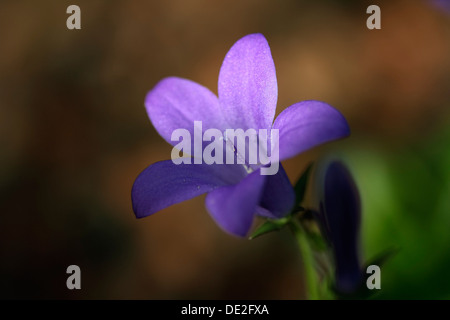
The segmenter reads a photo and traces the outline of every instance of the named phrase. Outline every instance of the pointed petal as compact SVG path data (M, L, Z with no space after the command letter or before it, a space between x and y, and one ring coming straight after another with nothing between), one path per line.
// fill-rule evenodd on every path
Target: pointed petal
M172 132L176 129L187 129L193 138L194 121L202 121L203 131L210 128L225 129L225 125L221 110L219 106L218 98L209 90L201 85L189 80L175 77L170 77L162 80L148 93L145 102L146 109L149 117L152 123L160 135L168 142L174 146L178 142L172 142L171 139Z
M266 178L266 182L261 201L259 204L258 214L270 218L281 218L290 213L295 201L295 192L288 178L284 169L280 164L279 171L274 175L268 175Z
M206 198L206 206L211 215L218 225L225 231L233 235L245 237L251 227L257 205L260 200L264 186L265 177L257 170L248 175L236 185L221 187L209 193Z
M220 187L230 184L234 184L240 181L245 174L239 169L243 166L223 165L212 165L182 164L176 165L170 160L155 163L146 168L135 180L132 190L132 202L134 212L137 218L141 218L150 215L163 209L171 205L187 200Z
M274 117L277 100L277 84L275 68L271 54L270 48L264 36L260 34L250 34L237 41L229 51L225 58L220 71L218 87L219 99L225 115L229 123L235 128L240 128L245 130L249 128L256 129L270 129Z
M279 129L279 153L280 161L294 156L318 145L348 136L350 134L350 130L346 120L342 114L337 110L324 102L310 100L300 102L293 105L284 110L274 121L273 129Z

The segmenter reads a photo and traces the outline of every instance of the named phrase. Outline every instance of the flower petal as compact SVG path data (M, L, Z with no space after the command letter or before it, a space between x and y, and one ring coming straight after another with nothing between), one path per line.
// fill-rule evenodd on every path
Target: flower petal
M193 138L194 126L194 121L202 121L203 132L210 128L225 129L226 127L216 95L206 88L190 80L174 77L170 77L162 80L147 94L145 104L148 115L152 123L160 135L168 142L174 146L178 142L172 142L171 139L172 132L176 129L187 129Z
M361 268L359 256L359 234L361 214L361 208L359 194L356 186L348 169L341 162L335 161L329 164L325 172L323 209L324 217L327 226L328 238L333 248L336 266L336 286L341 292L350 293L357 288L362 278Z
M249 128L256 129L270 129L274 117L277 100L277 82L275 68L269 45L263 35L259 34L250 34L237 41L229 51L224 60L220 72L218 86L219 100L225 116L228 121L235 129L239 128L245 130Z
M245 176L245 172L241 170L242 166L236 165L212 165L182 164L176 165L170 160L155 163L146 168L137 178L134 183L132 190L132 201L134 213L138 219L152 214L172 205L211 191L219 187L239 182Z
M257 213L262 216L270 218L281 218L290 213L295 201L295 193L284 169L280 164L279 171L274 175L267 175L265 186L262 197Z
M311 100L299 102L293 105L284 110L274 121L273 129L279 129L279 153L280 161L294 156L311 148L321 144L345 137L350 134L350 130L346 120L342 114L337 110L324 102Z
M209 193L206 198L206 206L211 215L220 227L225 231L234 235L244 237L248 232L251 227L256 208L260 200L264 186L265 176L260 174L258 169L247 176L236 185L221 187Z

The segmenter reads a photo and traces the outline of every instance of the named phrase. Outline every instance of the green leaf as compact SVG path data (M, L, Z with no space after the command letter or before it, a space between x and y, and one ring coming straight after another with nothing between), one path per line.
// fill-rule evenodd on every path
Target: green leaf
M309 176L311 170L313 165L312 161L305 170L297 181L294 187L296 198L296 205L299 205L303 201Z
M313 249L315 251L321 252L326 250L327 248L328 250L328 246L326 242L320 234L316 233L308 232L307 230L307 235L309 239Z
M396 254L400 251L398 248L392 247L385 250L373 258L368 262L366 263L365 268L366 270L368 266L372 265L376 265L381 266L384 264Z
M282 218L284 219L274 220L268 220L265 222L260 226L250 235L249 239L251 240L256 238L262 235L270 232L277 231L283 228L289 220L286 218Z

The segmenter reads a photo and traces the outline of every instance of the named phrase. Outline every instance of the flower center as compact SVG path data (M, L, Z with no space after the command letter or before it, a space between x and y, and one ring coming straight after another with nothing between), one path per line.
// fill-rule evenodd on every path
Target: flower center
M226 149L225 151L230 150L234 153L235 157L238 161L232 163L238 163L243 165L244 169L248 174L252 173L255 169L256 165L251 166L247 160L245 156L245 154L240 153L236 147L233 140L232 140L225 135ZM225 154L227 153L226 151Z

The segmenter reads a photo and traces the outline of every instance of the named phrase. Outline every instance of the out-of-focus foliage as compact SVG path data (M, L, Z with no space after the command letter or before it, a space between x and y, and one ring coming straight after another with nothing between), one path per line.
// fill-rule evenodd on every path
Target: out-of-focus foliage
M450 231L450 129L447 125L430 136L413 143L388 149L382 146L372 147L360 144L354 145L349 153L349 159L353 166L355 176L358 182L363 201L363 245L365 258L368 259L387 248L394 247L399 250L382 268L382 289L376 297L385 299L400 298L450 299Z

